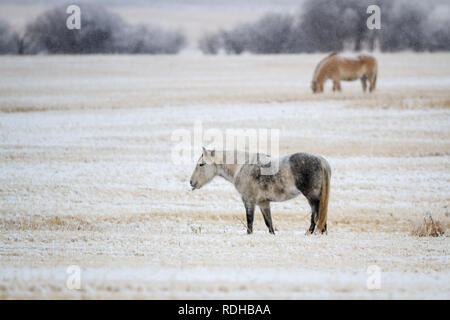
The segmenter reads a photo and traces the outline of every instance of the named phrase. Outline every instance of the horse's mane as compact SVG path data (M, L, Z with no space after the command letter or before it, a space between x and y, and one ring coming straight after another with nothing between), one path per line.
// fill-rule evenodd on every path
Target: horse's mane
M313 82L316 78L317 74L319 71L324 62L330 58L331 57L338 54L338 52L333 52L321 60L317 65L315 69L313 74L313 78L312 80Z
M271 159L270 155L263 153L251 153L246 151L236 150L222 150L216 151L220 160L224 163L230 164L230 160L236 161L239 156L245 161L245 165L250 163L253 164L266 165L269 160Z

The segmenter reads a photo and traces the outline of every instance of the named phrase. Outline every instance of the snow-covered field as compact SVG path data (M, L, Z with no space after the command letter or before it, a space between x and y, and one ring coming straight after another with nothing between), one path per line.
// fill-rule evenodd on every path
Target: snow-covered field
M323 55L208 57L187 54L178 56L68 56L0 57L0 298L364 298L450 298L450 250L448 232L440 238L411 236L412 227L429 211L448 227L450 195L450 54L403 54L378 54L380 70L377 91L372 94L362 94L359 82L343 83L343 93L331 93L330 83L323 95L311 95L308 84L315 66ZM189 180L194 164L173 165L170 154L177 143L170 138L176 129L192 130L199 120L206 129L259 128L280 129L280 154L304 151L325 155L333 170L327 236L304 236L309 220L309 206L303 197L271 205L277 236L270 236L258 211L255 216L255 234L248 236L242 223L245 219L243 206L232 185L218 178L201 190L190 191ZM80 266L80 290L69 289L67 268L72 265ZM374 275L367 272L369 266L378 266L381 284L378 290L369 290L367 284Z

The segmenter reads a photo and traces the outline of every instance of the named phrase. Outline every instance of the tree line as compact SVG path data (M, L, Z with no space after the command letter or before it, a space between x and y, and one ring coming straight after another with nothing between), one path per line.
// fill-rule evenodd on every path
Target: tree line
M220 30L206 34L199 40L198 46L204 54L215 54L222 51L229 54L239 54L245 52L260 54L324 52L347 50L371 50L378 48L382 51L399 51L403 50L424 51L450 50L450 5L446 3L428 4L406 0L305 0L298 14L285 14L275 13L267 14L255 22L240 24L229 30ZM22 33L15 32L5 21L0 21L0 54L51 54L66 53L73 54L96 53L119 53L176 54L186 46L187 41L184 32L163 29L156 26L133 25L126 22L117 15L102 7L84 3L81 7L82 13L82 27L78 30L69 30L66 26L66 6L58 6L43 13L26 25ZM381 8L381 30L369 30L366 24L369 15L366 11L368 6L376 4Z
M70 30L66 25L66 20L68 16L66 12L66 6L58 6L43 13L34 20L26 25L22 34L16 32L5 22L0 22L0 54L40 54L44 53L53 54L121 53L134 54L140 53L157 54L176 54L186 45L186 37L182 32L165 30L156 26L152 27L141 25L132 25L127 23L117 15L100 6L85 4L81 6L82 17L82 24L80 30Z
M450 50L450 5L444 3L431 6L423 3L404 0L307 0L303 4L299 14L280 14L276 13L268 14L255 22L241 24L229 30L222 30L204 35L199 41L199 47L204 54L215 54L222 50L229 54L238 54L245 52L260 54L324 52L347 50L372 50L376 48L389 52L405 50L424 51ZM369 5L379 5L381 13L381 28L377 30L369 30L366 23L369 16L366 11Z

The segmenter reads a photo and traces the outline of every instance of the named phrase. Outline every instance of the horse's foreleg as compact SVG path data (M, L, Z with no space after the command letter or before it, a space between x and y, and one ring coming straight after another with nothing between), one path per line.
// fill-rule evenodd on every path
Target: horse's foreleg
M339 80L333 80L333 91L341 91L341 87L340 82Z
M367 86L367 81L366 83L367 77L366 75L365 75L361 77L361 80L363 92L366 92Z
M322 82L323 83L319 83L318 86L318 92L322 93L324 90L324 83Z
M253 229L253 222L254 216L255 206L253 203L245 202L244 203L246 211L247 225L247 233L250 234L252 233Z
M265 223L268 228L270 233L273 234L275 234L273 227L271 215L270 206L270 202L263 202L265 203L260 203L259 206L264 219Z

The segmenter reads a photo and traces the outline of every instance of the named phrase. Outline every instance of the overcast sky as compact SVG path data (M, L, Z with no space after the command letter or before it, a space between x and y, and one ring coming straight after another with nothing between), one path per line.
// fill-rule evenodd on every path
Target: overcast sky
M268 9L279 10L294 10L298 8L303 1L304 0L219 0L152 0L148 1L140 0L84 0L82 1L68 1L71 3L79 3L88 2L100 4L112 5L141 6L157 8L168 8L172 7L187 8L200 8L221 9L250 8L258 10L264 10ZM52 5L64 3L64 1L58 0L0 0L0 3L7 4L44 5Z

